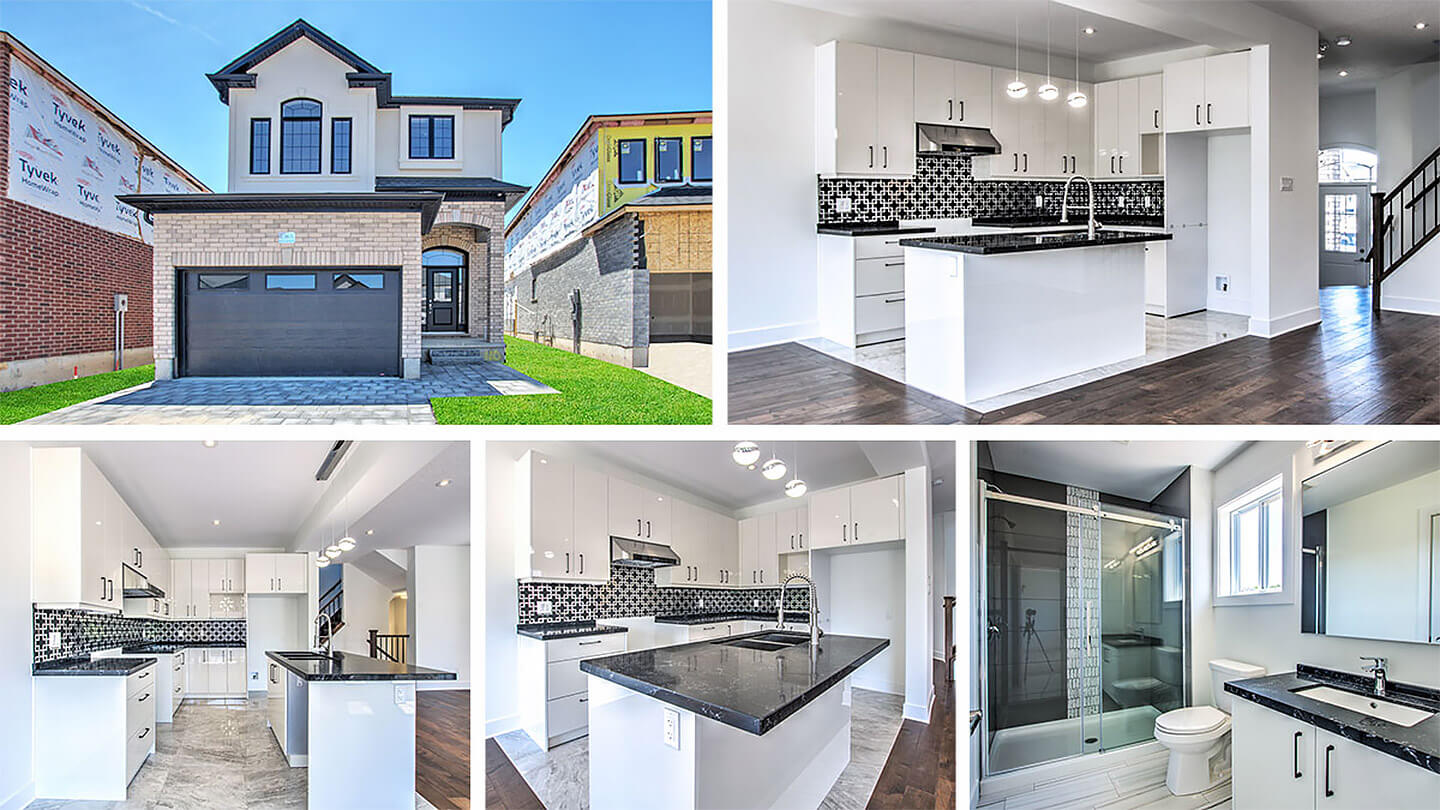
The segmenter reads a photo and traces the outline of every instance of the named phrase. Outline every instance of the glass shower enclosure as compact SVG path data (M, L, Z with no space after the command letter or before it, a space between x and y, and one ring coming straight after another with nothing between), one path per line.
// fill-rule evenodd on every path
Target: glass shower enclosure
M1160 714L1187 704L1185 546L1186 521L1167 515L1100 504L1098 498L1068 497L1070 504L1006 494L982 484L981 512L983 569L981 602L984 624L984 773L990 775L1065 758L1111 750L1153 739L1154 721Z

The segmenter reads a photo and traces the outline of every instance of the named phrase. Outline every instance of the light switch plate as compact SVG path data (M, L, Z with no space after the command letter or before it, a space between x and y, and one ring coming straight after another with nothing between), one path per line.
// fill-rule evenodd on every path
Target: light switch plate
M1294 189L1294 179L1291 177L1282 176L1280 179L1280 192L1292 192Z
M853 203L851 198L847 197L840 197L836 199L836 211L839 213L849 213L852 209Z
M1041 195L1035 195L1035 208L1044 208L1044 197Z
M549 600L537 600L536 605L536 613L539 615L551 615L553 612L553 603Z
M61 637L61 633L58 631L49 631L47 641L49 648L56 648L60 647L62 642Z
M680 746L679 739L679 722L680 718L677 710L667 709L663 709L663 739L665 744L674 749L679 750Z
M394 702L405 714L413 714L415 710L416 698L416 687L414 683L398 683L394 685Z

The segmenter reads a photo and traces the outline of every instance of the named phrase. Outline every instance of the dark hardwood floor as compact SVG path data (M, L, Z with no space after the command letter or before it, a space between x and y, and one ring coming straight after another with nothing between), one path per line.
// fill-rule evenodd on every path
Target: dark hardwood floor
M932 423L987 424L1440 424L1440 318L1396 312L1371 313L1368 289L1348 287L1321 290L1322 323L1269 339L1248 336L1053 394L983 414L932 396L793 343L736 353L730 356L729 421L738 424L928 424Z
M486 810L545 810L543 805L501 748L493 738L485 740L486 795Z
M952 810L957 806L955 753L957 712L955 698L955 682L945 680L944 661L935 660L933 674L936 697L929 725L908 719L904 721L868 803L867 810Z
M417 691L416 726L416 791L439 810L467 810L471 807L470 794L470 729L471 707L469 690Z

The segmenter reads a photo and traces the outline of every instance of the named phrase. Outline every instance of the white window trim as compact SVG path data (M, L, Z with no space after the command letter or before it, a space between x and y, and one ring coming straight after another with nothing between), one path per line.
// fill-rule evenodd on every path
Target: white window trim
M463 146L465 111L462 107L426 105L402 105L399 109L399 132L397 157L398 167L402 170L457 170L463 168L464 161ZM428 115L453 116L454 122L453 134L454 146L453 157L448 159L425 159L409 157L409 119L411 115Z
M1214 607L1293 604L1296 587L1294 567L1290 564L1293 548L1294 522L1292 515L1294 506L1291 493L1287 490L1285 476L1279 473L1258 485L1230 499L1216 509L1211 549L1213 577ZM1231 514L1241 507L1246 506L1272 492L1278 492L1281 499L1281 589L1272 591L1222 596L1221 578L1224 567L1222 563L1222 548L1227 556L1231 538Z

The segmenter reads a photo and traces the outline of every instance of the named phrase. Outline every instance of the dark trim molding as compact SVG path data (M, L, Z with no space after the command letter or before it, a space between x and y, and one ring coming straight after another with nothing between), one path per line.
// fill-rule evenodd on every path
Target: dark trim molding
M148 214L198 213L205 212L275 212L364 211L417 211L421 213L421 234L429 233L445 195L434 192L354 192L350 193L312 193L282 194L231 193L211 194L142 194L116 195L117 199Z

